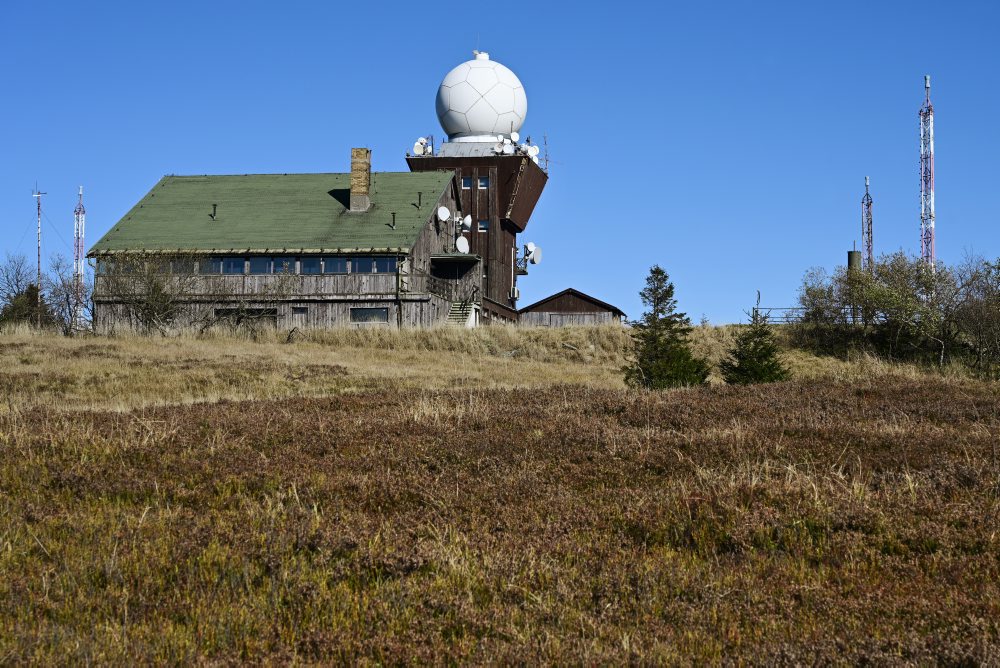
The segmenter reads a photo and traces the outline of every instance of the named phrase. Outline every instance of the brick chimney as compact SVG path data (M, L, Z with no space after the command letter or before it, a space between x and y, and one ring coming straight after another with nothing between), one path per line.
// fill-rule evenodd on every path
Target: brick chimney
M371 157L371 150L367 148L351 148L350 212L366 212L370 207Z

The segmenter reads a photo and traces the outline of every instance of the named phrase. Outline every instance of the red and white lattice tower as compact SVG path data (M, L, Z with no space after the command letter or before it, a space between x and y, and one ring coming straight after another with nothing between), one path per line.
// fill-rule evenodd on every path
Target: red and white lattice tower
M870 184L870 180L868 176L865 177L865 187L866 191L861 201L862 209L862 233L863 255L863 268L870 272L874 272L873 226L872 206L873 202L869 189Z
M919 112L920 124L920 175L921 257L933 270L936 258L935 239L935 185L934 162L934 114L930 96L930 75L925 75L925 101Z
M85 327L83 305L85 289L85 246L84 241L86 212L83 203L83 187L79 186L78 203L74 210L74 241L73 288L75 297L73 321L75 327L80 328Z

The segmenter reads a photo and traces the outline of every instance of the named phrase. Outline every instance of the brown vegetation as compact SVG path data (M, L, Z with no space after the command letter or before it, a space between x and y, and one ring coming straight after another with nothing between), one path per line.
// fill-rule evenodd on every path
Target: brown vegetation
M327 340L252 343L229 340L71 340L22 335L0 339L0 377L7 400L0 405L0 662L501 662L594 663L707 661L997 663L1000 656L1000 387L976 381L870 366L843 380L804 378L766 386L712 387L656 393L621 389L609 335L588 330L528 335L499 330L465 335L464 351L433 350L431 335L380 334L385 349L366 348L356 333L330 333ZM432 387L457 389L418 389L423 372Z

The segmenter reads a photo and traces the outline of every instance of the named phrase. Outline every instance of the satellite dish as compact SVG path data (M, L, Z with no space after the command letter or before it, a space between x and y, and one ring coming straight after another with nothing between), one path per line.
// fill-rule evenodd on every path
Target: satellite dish
M472 219L471 215L466 215L462 221L462 228L465 230L471 230L472 223Z
M534 157L538 156L540 152L540 150L538 146L529 146L527 150L529 156Z
M529 257L529 262L536 265L540 263L542 258L542 251L540 247L536 247Z
M504 149L504 144L502 143L498 143L493 147L493 151L498 154L502 153Z
M426 138L425 137L421 137L416 141L421 145L426 145L428 142Z
M449 209L444 206L440 206L437 211L437 216L441 222L445 222L449 220L451 213Z
M536 249L536 245L532 242L528 242L525 247L526 253L526 254L531 255Z
M503 135L497 135L497 140L499 143L503 143L504 139L505 139Z
M515 149L513 145L509 144L505 144L503 147L503 153L506 155L513 155L515 151Z
M424 145L418 142L413 145L413 154L418 156L423 155L424 151Z
M467 254L470 249L469 240L463 236L459 236L456 240L456 250L463 254Z
M515 131L510 133L510 139L514 142L518 142L520 137L518 133Z

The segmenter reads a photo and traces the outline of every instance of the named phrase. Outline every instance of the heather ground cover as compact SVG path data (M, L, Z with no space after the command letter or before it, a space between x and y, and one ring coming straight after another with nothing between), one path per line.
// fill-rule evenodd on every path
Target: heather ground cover
M519 360L506 345L457 353L479 360L485 370L454 388L444 375L428 389L414 385L423 361L394 356L420 355L419 345L401 344L384 354L399 370L372 382L364 345L336 342L153 341L142 356L138 341L49 342L35 337L0 353L7 399L0 407L0 663L149 662L758 662L998 663L1000 655L1000 391L996 384L871 366L868 373L807 377L768 386L703 388L651 393L622 389L613 373L617 360L603 343L550 341ZM46 384L43 370L53 363L46 351L67 351L64 381ZM186 397L183 378L204 378L206 397ZM139 379L157 377L148 360L170 361L159 389ZM523 382L522 370L549 364L551 372ZM113 373L88 385L73 373ZM134 388L130 397L113 396L121 385ZM66 399L87 396L85 410ZM307 392L286 378L305 378Z

